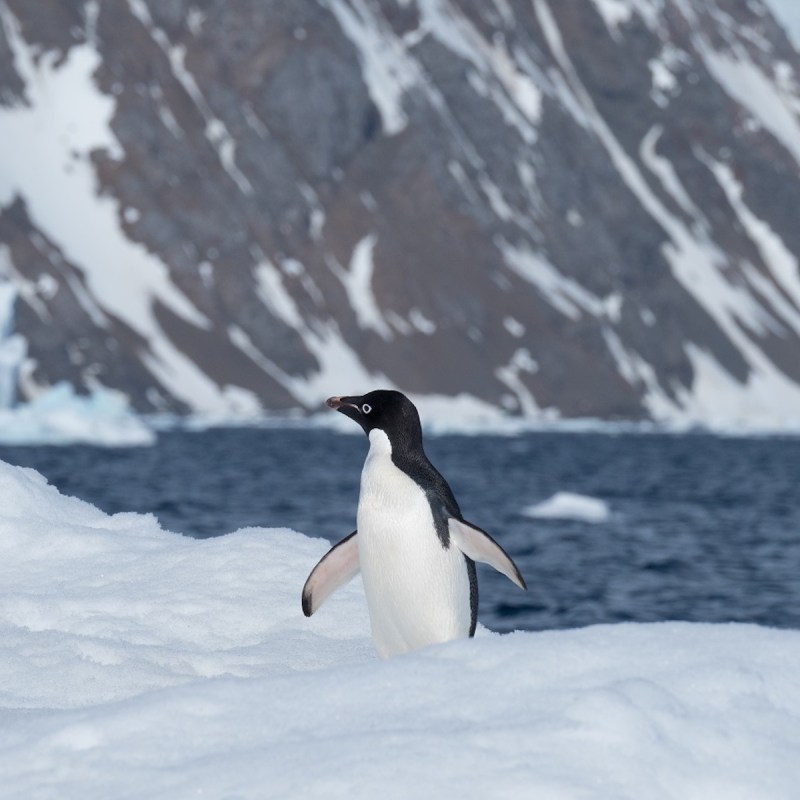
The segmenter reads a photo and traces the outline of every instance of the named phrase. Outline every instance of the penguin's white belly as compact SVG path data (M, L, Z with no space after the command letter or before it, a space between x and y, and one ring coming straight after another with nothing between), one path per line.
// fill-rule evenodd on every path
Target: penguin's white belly
M470 591L468 572L463 554L453 545L445 549L436 533L432 513L425 493L415 482L393 464L388 439L380 431L373 431L370 437L372 445L364 466L357 517L359 559L375 647L381 657L388 657L432 644L468 636L471 624Z

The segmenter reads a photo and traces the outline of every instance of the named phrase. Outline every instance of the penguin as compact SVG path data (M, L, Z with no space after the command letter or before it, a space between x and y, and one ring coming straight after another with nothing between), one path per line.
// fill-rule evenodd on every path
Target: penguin
M477 625L478 591L475 561L488 563L525 591L527 584L512 559L485 531L464 519L450 486L425 455L419 414L413 403L398 390L374 390L362 396L340 396L328 398L327 405L355 421L369 437L369 449L362 472L355 530L329 550L312 570L302 590L302 610L309 618L335 590L361 572L374 644L379 657L388 658L433 644L473 636Z

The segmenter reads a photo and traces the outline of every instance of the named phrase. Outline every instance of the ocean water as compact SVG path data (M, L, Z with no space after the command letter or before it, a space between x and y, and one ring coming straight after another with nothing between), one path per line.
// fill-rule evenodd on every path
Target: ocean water
M730 438L705 435L562 433L526 433L513 436L439 436L426 439L427 454L448 480L467 518L490 532L512 556L527 579L529 592L523 592L490 568L479 564L480 622L497 631L564 628L604 622L676 620L753 622L778 627L800 628L800 438ZM88 447L0 447L0 460L37 469L63 492L83 498L110 513L126 511L152 512L166 529L199 538L219 536L244 526L287 527L335 541L354 529L359 477L368 444L365 437L322 430L269 428L163 432L154 447L119 449ZM598 523L561 519L531 519L523 510L563 490L602 499L611 511L607 520Z

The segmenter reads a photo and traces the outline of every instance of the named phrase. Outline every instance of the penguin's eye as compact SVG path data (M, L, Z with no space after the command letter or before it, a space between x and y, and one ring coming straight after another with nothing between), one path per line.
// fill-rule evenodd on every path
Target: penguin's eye
M361 409L364 414L368 414L371 412L372 408L370 405L366 403L362 405Z

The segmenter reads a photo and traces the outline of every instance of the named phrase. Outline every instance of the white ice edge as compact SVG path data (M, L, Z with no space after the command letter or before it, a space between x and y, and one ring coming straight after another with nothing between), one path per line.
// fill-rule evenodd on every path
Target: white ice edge
M360 427L342 415L323 408L309 415L304 409L268 414L244 403L239 414L196 414L185 416L169 414L135 414L123 393L101 388L87 396L79 396L68 384L60 384L43 392L32 402L9 409L0 409L0 444L11 445L91 444L116 447L154 444L158 433L176 430L198 432L212 429L239 428L326 430L347 435L363 435ZM705 434L736 438L780 436L791 437L800 435L800 420L793 426L700 425L686 422L670 424L647 421L607 421L589 418L557 419L550 417L515 417L496 412L467 397L451 404L446 397L430 403L419 402L425 432L427 436L497 436L512 437L526 434L671 435Z
M541 419L507 416L499 416L486 421L423 419L423 431L430 436L513 436L532 433L622 435L713 435L727 438L800 437L800 419L796 423L779 425L705 424L688 421L669 423L648 420L636 421L611 421L595 418ZM345 417L323 410L307 415L305 411L298 409L292 412L268 414L251 417L235 417L216 415L201 415L179 416L166 414L148 415L142 417L152 429L158 431L178 430L197 431L230 427L282 428L331 430L343 434L363 435L361 428Z

